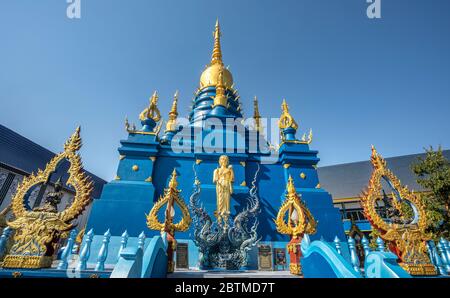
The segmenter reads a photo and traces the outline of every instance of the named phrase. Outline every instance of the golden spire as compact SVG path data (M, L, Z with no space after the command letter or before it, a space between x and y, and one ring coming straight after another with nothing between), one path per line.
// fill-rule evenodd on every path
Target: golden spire
M225 88L223 80L223 68L219 69L217 85L216 86L216 95L214 98L214 106L220 105L226 107L227 107L227 98L225 94Z
M169 189L176 189L178 185L177 178L177 173L175 168L174 167L172 174L171 179L169 183Z
M288 192L288 196L297 195L297 194L293 179L291 175L289 175L288 182L286 187Z
M279 128L281 129L285 129L290 127L296 130L298 129L298 125L290 114L289 112L289 108L287 104L285 99L284 98L281 106L282 110L282 115L280 116L279 123Z
M219 64L223 65L222 56L221 45L220 40L221 34L219 21L217 18L215 26L215 30L213 34L214 36L214 44L211 62L211 66L213 64Z
M207 67L203 72L200 78L200 90L206 87L215 86L218 84L219 78L219 71L222 71L222 82L225 88L229 89L233 89L233 80L231 72L225 67L222 58L221 43L220 39L221 37L221 33L219 21L217 20L213 34L214 40L214 44L210 63Z
M178 90L177 90L174 95L174 99L173 102L172 107L169 113L169 119L166 125L166 132L169 131L176 131L176 122L178 114L177 109L177 105L179 93Z
M158 122L161 118L160 112L157 106L158 98L158 94L155 90L152 96L149 100L149 104L148 108L144 109L141 113L139 117L141 121L143 121L147 119L152 119L156 122Z
M256 131L260 131L262 127L261 122L261 116L259 112L258 101L257 97L255 95L254 100L254 116L253 116L255 123L255 127Z

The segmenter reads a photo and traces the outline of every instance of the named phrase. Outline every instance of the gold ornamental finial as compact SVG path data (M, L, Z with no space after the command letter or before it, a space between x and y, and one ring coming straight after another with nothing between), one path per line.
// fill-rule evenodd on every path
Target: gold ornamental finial
M223 65L222 56L221 45L220 40L221 34L219 20L217 19L216 21L214 35L214 44L211 62L211 66L213 64L219 64Z
M216 95L214 98L214 106L220 105L226 107L227 107L227 98L225 94L225 86L223 80L223 68L219 69L217 85L216 86Z
M177 105L179 94L178 90L177 90L174 95L174 99L172 105L172 107L169 113L169 119L166 125L166 132L169 131L176 131L176 122L178 114L177 109Z
M253 116L255 123L255 127L256 131L260 131L262 127L261 124L261 116L259 110L258 104L258 100L256 96L254 98L254 116Z
M174 167L172 174L171 179L169 183L169 188L172 189L176 189L177 185L178 187L177 177L177 173L175 168Z
M156 122L157 122L161 119L161 115L159 110L157 106L158 100L158 94L156 90L155 90L153 94L149 100L149 106L141 112L140 116L139 117L141 121L143 121L147 119L152 119Z
M288 195L296 195L296 191L293 179L291 175L289 175L287 186Z
M282 114L279 120L279 128L281 129L285 129L290 127L296 130L298 129L298 125L293 118L289 112L289 108L287 103L285 99L284 98L281 106L282 112Z

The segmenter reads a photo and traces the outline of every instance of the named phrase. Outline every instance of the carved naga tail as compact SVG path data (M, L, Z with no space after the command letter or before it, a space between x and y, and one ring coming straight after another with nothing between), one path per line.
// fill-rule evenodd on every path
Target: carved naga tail
M234 220L234 226L229 229L228 233L228 237L231 243L239 247L241 253L241 257L245 258L246 253L251 249L251 247L256 245L259 241L257 233L257 230L259 223L257 219L257 215L260 211L260 204L259 199L257 195L257 189L256 182L260 167L258 163L258 167L253 179L252 183L252 187L249 192L248 203L247 207L236 216ZM253 223L249 228L248 224L253 218Z

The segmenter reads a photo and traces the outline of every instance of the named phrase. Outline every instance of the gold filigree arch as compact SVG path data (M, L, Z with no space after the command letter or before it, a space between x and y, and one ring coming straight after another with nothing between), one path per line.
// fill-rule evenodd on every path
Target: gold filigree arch
M389 249L395 253L399 258L399 262L402 267L412 275L436 275L436 269L431 263L427 251L426 241L432 239L431 235L426 232L426 227L427 217L424 204L421 198L407 187L402 185L400 180L387 168L387 164L383 157L377 153L376 149L372 146L371 162L373 167L373 171L367 189L361 194L361 205L367 218L371 224L373 229L378 231L381 237L388 245ZM398 195L393 194L392 201L392 207L402 216L401 204L398 200L408 202L413 209L414 213L414 219L409 222L388 222L379 215L377 211L377 201L381 199L381 192L383 188L381 183L382 179L386 180Z
M309 234L314 234L316 231L317 223L309 210L301 200L297 193L291 176L289 176L287 187L287 191L286 198L280 208L275 221L276 226L279 233L288 235L292 235L294 238L299 237L306 233ZM291 217L295 209L298 218L295 223L292 222ZM286 213L288 218L287 222L285 221Z
M77 218L91 201L91 194L93 187L92 181L85 175L80 156L76 153L81 147L80 128L78 127L74 133L64 145L64 151L56 155L46 166L44 170L39 169L37 173L33 173L29 176L24 178L17 188L17 190L12 200L12 209L15 219L7 223L15 232L12 246L9 251L4 260L3 267L10 268L37 268L50 267L55 251L56 244L60 238L62 233L70 230L74 227L72 221ZM25 199L29 190L39 184L44 184L48 183L51 174L55 172L60 163L66 159L70 162L70 166L68 170L69 176L66 184L73 187L76 193L72 203L69 207L60 212L40 209L29 210L26 205Z
M74 133L64 145L64 151L58 154L48 162L44 170L39 169L37 173L23 178L22 182L19 183L16 193L12 200L12 210L16 218L22 217L34 211L28 210L25 204L25 197L28 191L37 185L47 183L52 173L54 173L61 162L65 159L69 160L70 166L68 171L69 177L66 183L74 188L76 193L73 202L69 207L58 214L58 218L65 222L70 222L81 214L89 203L91 199L90 195L93 188L93 183L86 175L83 169L81 158L77 153L82 145L80 134L80 127L78 127Z
M169 183L169 187L165 189L163 197L162 195L156 203L155 203L150 212L147 216L147 225L150 229L154 230L158 230L162 232L166 231L172 234L176 231L180 231L182 232L187 231L191 223L191 219L188 208L183 200L180 195L181 191L176 188L178 184L176 180L177 175L175 169L172 174L172 177ZM173 215L170 214L171 208L175 208L176 204L180 209L182 214L181 219L178 223L173 223ZM169 210L166 214L164 222L160 222L158 218L158 214L165 204Z

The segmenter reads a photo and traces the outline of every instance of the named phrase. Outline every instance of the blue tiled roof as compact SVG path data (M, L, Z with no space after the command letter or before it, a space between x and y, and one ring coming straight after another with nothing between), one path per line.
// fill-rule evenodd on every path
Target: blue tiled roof
M351 198L358 197L362 191L368 184L372 171L372 167L370 161L361 161L363 162L358 162L322 167L318 168L318 172L321 186L326 190L332 194L333 198ZM415 155L410 155L388 158L386 160L389 168L401 181L403 185L407 185L412 190L419 191L423 191L422 187L417 184L415 175L411 170L411 165L416 162L418 157L425 157L425 154L413 154ZM450 150L443 150L443 153L446 158L450 160Z
M36 172L38 168L44 169L46 165L55 154L49 150L35 143L21 135L0 124L0 163L26 173ZM90 176L94 183L93 197L96 198L100 196L103 186L107 182L91 173L86 171L87 175ZM56 174L51 176L51 181L54 182L61 176L65 182L68 177L67 171L69 164L66 160Z

